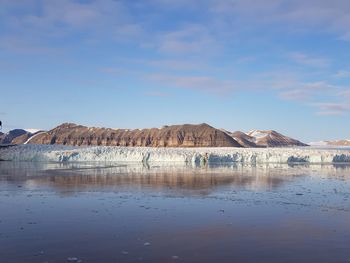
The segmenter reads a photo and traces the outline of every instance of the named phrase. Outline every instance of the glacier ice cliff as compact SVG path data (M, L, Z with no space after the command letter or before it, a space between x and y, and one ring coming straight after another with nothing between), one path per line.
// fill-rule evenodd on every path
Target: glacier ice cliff
M110 146L82 147L51 145L19 145L6 148L0 148L0 159L10 161L32 161L55 162L110 162L151 164L158 163L173 163L199 165L204 164L227 163L247 163L252 164L267 163L350 163L350 149L327 149L307 148L303 147L297 148L236 148L232 147L222 148L162 148L140 147L118 147Z

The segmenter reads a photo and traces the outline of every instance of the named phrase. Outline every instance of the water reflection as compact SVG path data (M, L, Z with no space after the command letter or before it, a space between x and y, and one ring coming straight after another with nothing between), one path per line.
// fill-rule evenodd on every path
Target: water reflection
M86 262L139 262L141 257L144 262L248 262L305 262L347 262L349 258L350 196L350 167L342 165L270 165L246 166L241 164L226 166L189 167L167 166L146 167L137 165L122 165L95 163L77 163L73 164L0 162L0 240L1 262L67 262L67 258L76 257Z
M17 183L22 182L28 187L33 188L41 186L52 187L62 191L69 190L117 190L123 188L129 188L150 189L159 191L178 190L188 190L199 191L203 194L207 194L218 188L226 187L246 189L254 191L264 191L276 188L293 180L307 175L321 177L334 177L345 180L350 180L350 166L342 165L299 165L277 164L250 165L236 164L221 166L190 167L184 166L156 166L150 167L139 165L119 165L108 163L66 163L0 162L0 181Z

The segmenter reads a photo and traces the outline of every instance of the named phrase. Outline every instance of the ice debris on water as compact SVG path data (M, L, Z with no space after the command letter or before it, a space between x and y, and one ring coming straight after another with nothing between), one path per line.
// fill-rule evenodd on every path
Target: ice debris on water
M67 260L67 262L75 262L80 263L83 261L79 259L80 258L74 257L68 257Z

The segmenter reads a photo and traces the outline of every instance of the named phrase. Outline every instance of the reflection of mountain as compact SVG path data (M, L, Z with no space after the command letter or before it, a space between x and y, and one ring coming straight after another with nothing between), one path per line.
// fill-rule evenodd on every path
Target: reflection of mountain
M161 172L149 174L132 173L126 174L102 174L98 172L94 174L86 174L70 176L58 176L42 177L35 180L36 182L52 184L56 187L61 188L94 188L105 187L109 188L118 187L134 187L149 188L161 190L181 189L186 190L200 190L205 192L209 192L215 188L225 186L252 188L271 188L276 187L285 181L281 178L273 177L260 177L237 174L197 174L175 173Z
M207 194L213 191L217 188L228 187L234 189L248 189L256 191L270 189L277 187L290 180L294 177L309 175L320 176L335 176L350 180L350 166L319 165L305 166L275 165L262 165L256 166L240 165L209 167L200 167L196 168L183 166L163 167L127 166L108 166L110 165L97 166L93 164L80 164L32 163L0 162L0 180L19 182L25 183L26 187L35 188L39 186L58 188L61 191L72 190L76 189L83 190L105 191L107 189L115 191L120 189L131 188L151 189L161 191L173 191L177 192L188 191L198 191L202 194Z

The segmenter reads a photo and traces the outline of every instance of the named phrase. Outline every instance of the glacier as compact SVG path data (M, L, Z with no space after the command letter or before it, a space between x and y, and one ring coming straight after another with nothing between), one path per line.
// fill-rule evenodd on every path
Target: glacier
M74 146L52 145L35 145L27 144L0 148L0 160L9 161L59 162L114 162L125 163L162 164L175 164L198 165L228 163L245 163L249 164L270 163L309 163L311 164L350 163L350 149L327 149L307 147L287 148L236 148L232 147L214 148L163 148L141 147L99 146Z

